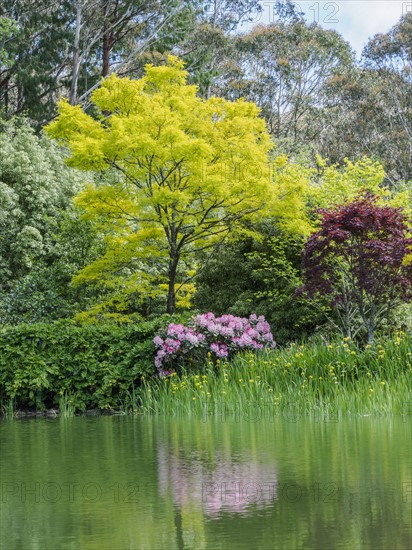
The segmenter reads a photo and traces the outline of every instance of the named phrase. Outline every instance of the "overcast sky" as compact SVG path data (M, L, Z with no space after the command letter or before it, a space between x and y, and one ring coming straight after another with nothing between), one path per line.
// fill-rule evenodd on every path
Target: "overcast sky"
M304 13L307 21L311 22L315 20L324 28L337 30L351 45L359 57L368 38L378 33L385 33L398 21L402 14L408 11L412 12L412 0L297 0L296 2ZM259 0L263 9L262 14L256 17L255 23L268 23L274 20L273 11L274 0Z

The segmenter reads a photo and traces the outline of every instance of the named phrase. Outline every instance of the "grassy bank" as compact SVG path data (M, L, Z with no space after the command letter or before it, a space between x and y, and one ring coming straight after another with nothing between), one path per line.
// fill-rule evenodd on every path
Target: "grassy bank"
M140 411L144 413L175 415L191 414L198 415L218 415L252 420L264 415L283 415L291 420L303 415L314 414L333 417L349 414L412 415L412 337L399 333L393 338L362 349L347 340L301 346L293 345L285 349L239 356L229 363L223 361L216 366L209 364L203 373L174 375L169 377L146 382L140 390Z

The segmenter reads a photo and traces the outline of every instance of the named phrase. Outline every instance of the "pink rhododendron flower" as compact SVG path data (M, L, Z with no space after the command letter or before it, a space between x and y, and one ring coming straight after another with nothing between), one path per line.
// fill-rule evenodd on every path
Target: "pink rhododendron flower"
M163 343L163 339L159 336L158 335L154 337L153 342L156 346L161 346Z
M197 362L202 365L205 361L207 352L211 353L215 358L226 358L241 350L259 350L276 346L273 337L270 331L270 327L263 317L252 314L249 319L235 316L228 314L217 317L211 312L195 316L189 326L173 323L169 324L165 338L159 335L155 337L153 341L158 350L155 359L155 364L159 371L165 372L166 365L179 365L179 361L189 361L191 366Z

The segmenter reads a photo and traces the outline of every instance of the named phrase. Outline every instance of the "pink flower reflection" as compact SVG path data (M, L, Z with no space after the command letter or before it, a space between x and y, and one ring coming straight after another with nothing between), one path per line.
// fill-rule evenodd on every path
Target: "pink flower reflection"
M175 505L179 507L191 507L202 508L208 516L215 517L224 512L246 515L256 508L260 509L273 504L277 497L277 477L274 465L261 464L253 458L249 459L242 456L237 462L233 457L227 457L220 454L215 454L213 459L207 461L200 456L180 457L173 452L167 452L163 445L158 446L158 474L160 493L164 496L171 493Z

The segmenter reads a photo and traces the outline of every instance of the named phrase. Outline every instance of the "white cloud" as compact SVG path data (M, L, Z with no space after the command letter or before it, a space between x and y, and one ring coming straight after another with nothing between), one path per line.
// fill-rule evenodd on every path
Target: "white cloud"
M378 33L385 33L399 20L408 3L395 0L348 0L340 2L340 21L335 27L360 55L363 47L369 38ZM410 4L412 8L412 2Z

